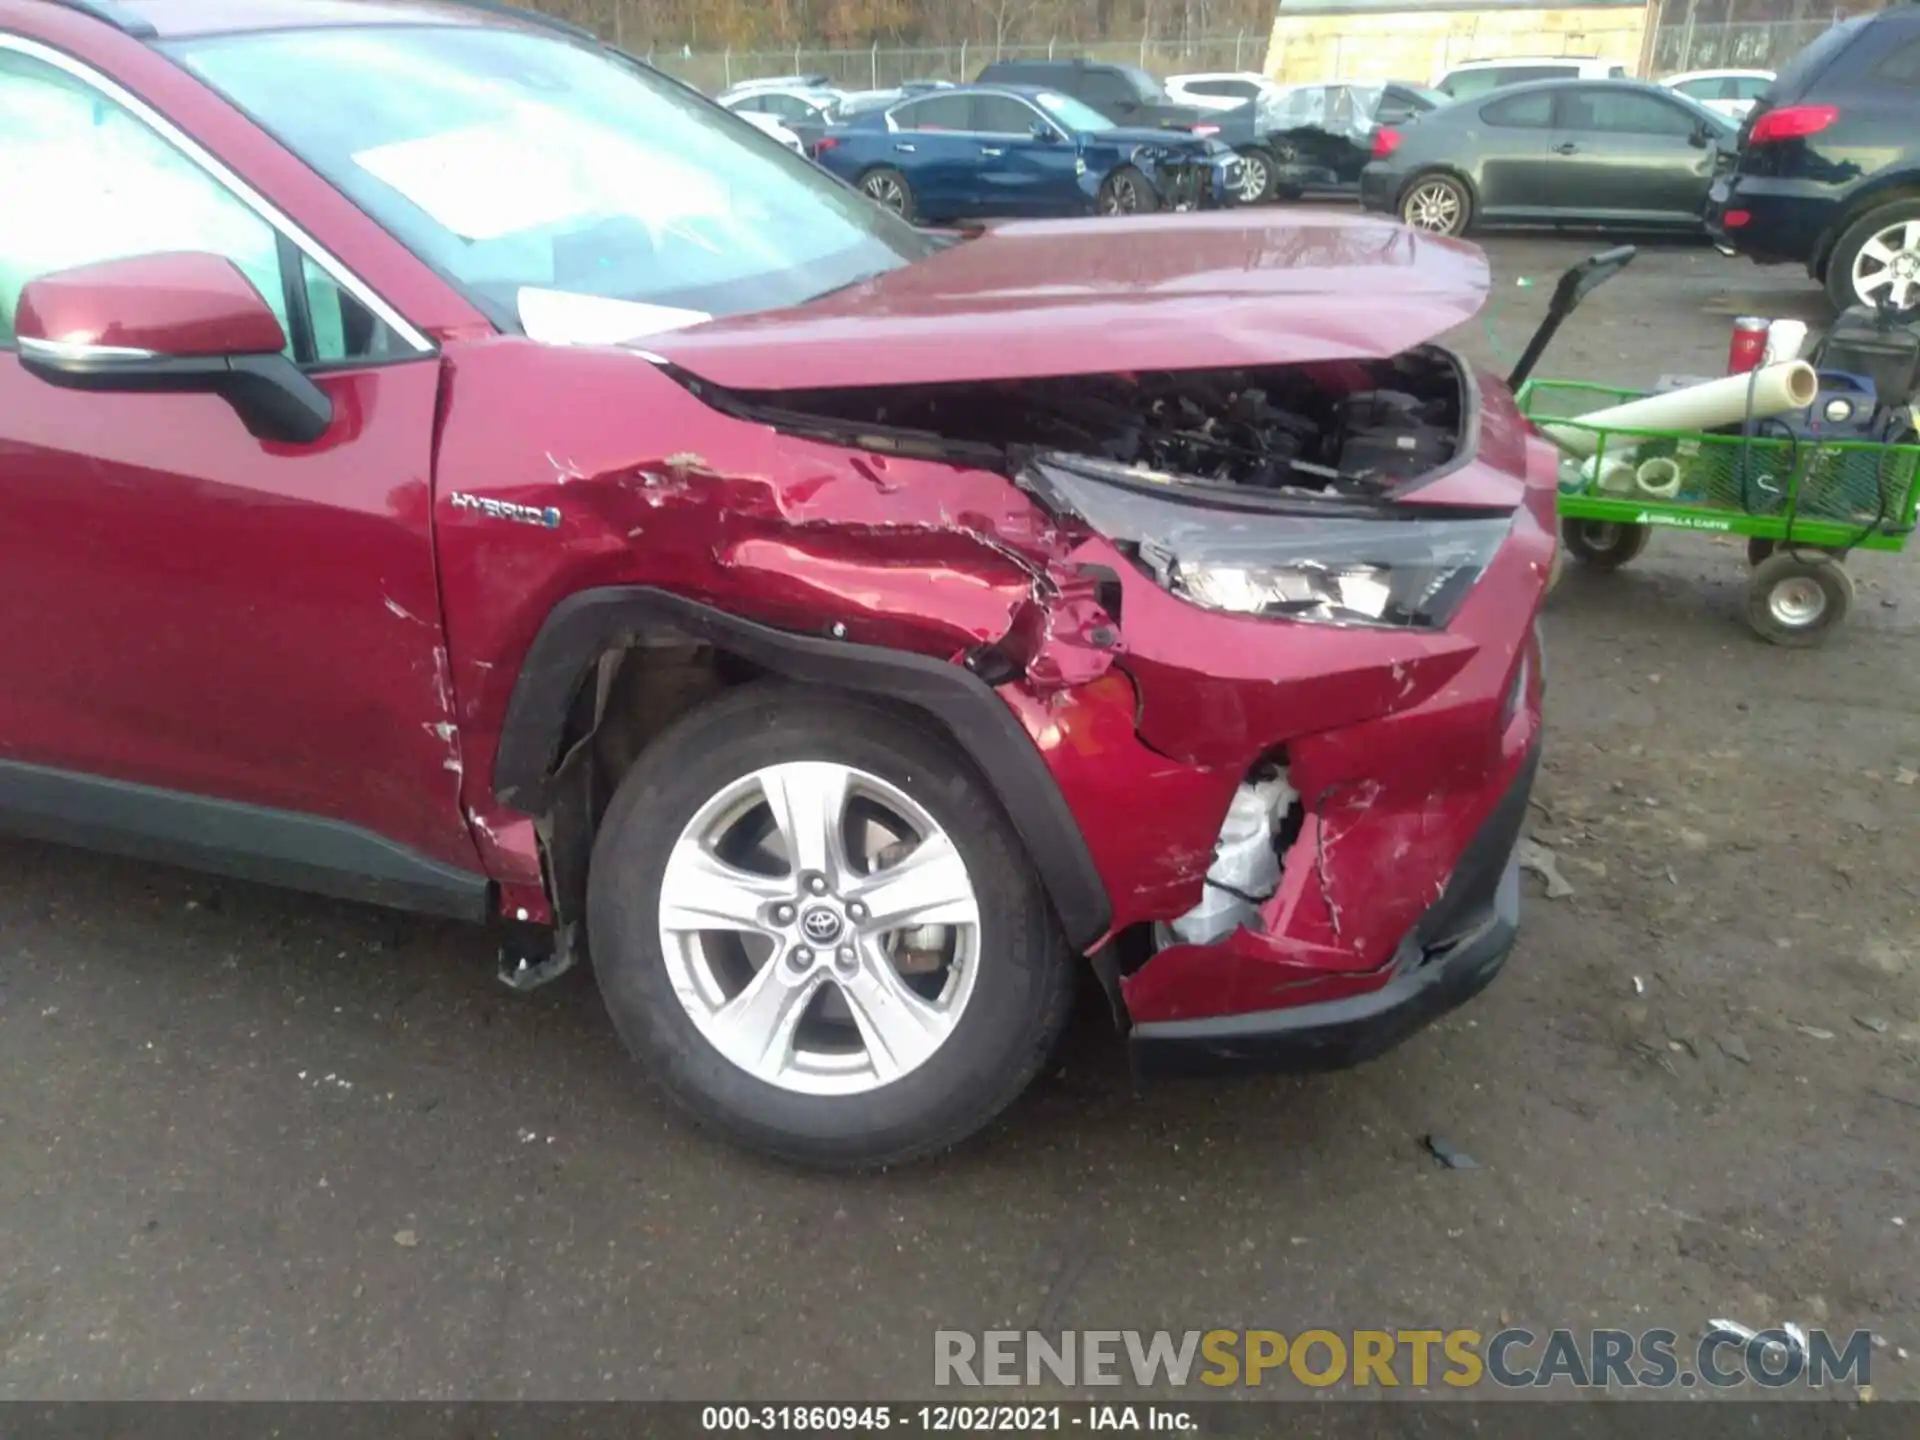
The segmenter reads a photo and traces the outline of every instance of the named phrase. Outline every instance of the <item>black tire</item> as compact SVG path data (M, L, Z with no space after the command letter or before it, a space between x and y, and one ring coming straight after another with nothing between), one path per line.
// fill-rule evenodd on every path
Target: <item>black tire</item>
M1824 643L1849 615L1854 600L1854 584L1846 568L1830 555L1815 550L1778 551L1756 566L1751 576L1747 604L1747 619L1757 634L1772 643L1793 648L1811 648Z
M1426 233L1448 236L1464 236L1472 222L1474 205L1467 185L1457 177L1440 171L1429 171L1415 176L1402 190L1397 211L1402 223Z
M1854 281L1854 266L1871 240L1889 227L1920 219L1920 200L1906 199L1879 207L1867 213L1844 232L1828 257L1824 279L1825 288L1831 304L1840 311L1856 304L1872 304L1885 293L1885 286L1870 294L1859 294ZM1907 303L1912 306L1916 302L1910 293Z
M903 173L891 167L879 166L862 173L857 182L857 188L870 199L911 222L917 217L917 203L910 184Z
M854 1169L899 1163L949 1148L989 1123L1027 1087L1060 1036L1071 1008L1076 969L1022 844L978 773L937 733L875 702L837 692L775 682L756 682L733 689L685 716L648 747L617 788L595 842L589 880L588 917L593 967L616 1029L630 1051L690 1114L744 1145L790 1160L827 1168ZM769 765L797 760L838 762L864 770L904 792L940 825L964 859L980 910L980 962L971 996L946 1040L919 1067L880 1087L845 1096L810 1095L774 1085L736 1066L706 1039L672 989L660 940L659 905L671 845L707 801L741 777Z
M1275 172L1273 158L1265 149L1256 145L1250 145L1239 149L1238 153L1246 167L1244 181L1240 191L1239 204L1258 204L1273 199L1275 191Z
M1567 553L1586 566L1602 570L1615 570L1629 563L1644 551L1650 539L1652 527L1647 525L1568 518L1561 522L1561 537Z
M1117 216L1152 213L1160 209L1160 198L1143 173L1134 166L1122 165L1109 174L1101 184L1096 201L1097 213L1103 216Z

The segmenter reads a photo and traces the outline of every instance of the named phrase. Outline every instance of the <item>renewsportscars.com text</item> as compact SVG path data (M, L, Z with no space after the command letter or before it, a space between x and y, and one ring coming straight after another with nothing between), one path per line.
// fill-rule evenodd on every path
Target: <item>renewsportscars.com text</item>
M1488 1334L1470 1329L1329 1330L1087 1331L936 1331L934 1381L940 1387L1065 1386L1214 1387L1292 1385L1365 1389L1441 1385L1450 1387L1658 1389L1867 1385L1871 1378L1871 1331L1855 1331L1841 1338L1820 1330L1777 1329L1751 1334L1715 1328L1692 1340L1667 1329L1538 1332L1509 1327Z

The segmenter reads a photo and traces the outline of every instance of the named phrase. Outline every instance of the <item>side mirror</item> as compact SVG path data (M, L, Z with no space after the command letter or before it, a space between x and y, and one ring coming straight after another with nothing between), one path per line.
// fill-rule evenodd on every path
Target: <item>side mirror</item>
M1051 125L1044 121L1036 120L1030 125L1030 135L1033 140L1043 143L1053 143L1060 138L1059 133Z
M231 405L252 435L267 440L309 444L324 435L332 419L331 401L284 353L287 339L279 321L257 290L230 261L210 253L178 252L130 257L49 273L27 283L20 293L15 326L22 369L60 388L107 392L197 392L218 394Z
M1713 140L1713 135L1709 126L1704 122L1697 122L1689 138L1692 146L1696 148L1710 148Z

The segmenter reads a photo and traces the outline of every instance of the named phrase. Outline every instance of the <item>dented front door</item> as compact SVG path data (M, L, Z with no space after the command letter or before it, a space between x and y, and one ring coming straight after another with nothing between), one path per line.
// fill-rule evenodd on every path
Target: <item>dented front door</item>
M316 375L336 412L327 436L307 447L254 439L226 403L213 395L89 393L56 389L25 373L11 353L0 356L0 609L10 620L0 631L0 754L13 761L347 821L453 863L476 863L460 814L430 530L430 464L439 367L435 357Z

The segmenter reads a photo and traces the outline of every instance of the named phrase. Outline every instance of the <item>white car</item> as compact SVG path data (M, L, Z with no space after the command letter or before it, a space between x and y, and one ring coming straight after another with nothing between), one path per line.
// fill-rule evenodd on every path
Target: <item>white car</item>
M719 104L737 113L769 115L789 126L798 123L826 125L838 119L844 98L843 92L831 88L775 82L748 82L732 88L716 98Z
M1566 79L1626 79L1629 73L1623 65L1593 57L1565 56L1516 56L1467 61L1451 66L1436 79L1432 88L1456 100L1473 98L1505 86L1541 80Z
M1667 77L1660 84L1730 119L1741 120L1775 80L1774 72L1755 69L1719 69L1688 72Z
M804 154L804 145L798 136L771 114L753 110L738 110L734 113L794 152Z
M1273 89L1273 82L1254 72L1210 72L1169 76L1165 82L1165 92L1172 102L1210 111L1222 111L1232 109Z

